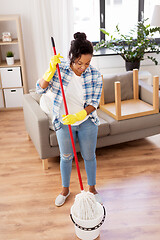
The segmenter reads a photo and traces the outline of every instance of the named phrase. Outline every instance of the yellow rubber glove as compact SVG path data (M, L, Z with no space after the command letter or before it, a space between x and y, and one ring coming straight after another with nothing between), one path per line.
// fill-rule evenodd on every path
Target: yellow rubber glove
M75 114L63 115L62 116L63 118L62 119L64 123L62 124L66 125L70 125L75 123L75 122L83 120L87 115L87 113L85 109L83 109L83 110Z
M59 58L63 58L62 55L61 57L59 52L58 55L54 55L51 59L48 70L47 70L43 76L43 79L48 82L51 80L56 70L56 66L58 63L62 63L61 62Z

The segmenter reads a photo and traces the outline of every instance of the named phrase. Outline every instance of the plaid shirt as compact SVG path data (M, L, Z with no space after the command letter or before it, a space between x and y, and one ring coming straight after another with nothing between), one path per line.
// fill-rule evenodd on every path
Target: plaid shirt
M98 107L101 95L102 87L102 80L100 72L90 65L81 75L82 79L83 97L84 108L89 105L91 105L96 108ZM53 98L53 125L55 130L61 129L60 128L60 120L59 112L61 104L63 100L59 81L58 76L57 69L53 77L49 83L48 87L44 89L40 87L38 79L36 86L36 92L40 94L46 93L48 89L53 92L54 97ZM70 63L61 61L61 64L59 64L64 91L64 93L73 75L73 71L70 67ZM99 121L96 110L89 114L89 116L93 122L97 125L99 125Z

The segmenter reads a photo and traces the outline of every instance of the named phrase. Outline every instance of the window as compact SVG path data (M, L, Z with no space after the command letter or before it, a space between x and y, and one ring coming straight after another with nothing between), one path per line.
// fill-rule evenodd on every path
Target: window
M120 30L123 34L127 34L130 29L134 27L138 20L138 0L105 0L105 29L108 31L106 32L113 33L113 31L114 33L117 23L120 29Z
M73 0L74 10L74 32L80 31L81 32L85 32L89 40L93 42L98 42L106 37L101 31L100 33L100 28L105 28L108 32L113 33L117 24L118 24L121 32L125 34L136 25L138 20L140 20L144 17L149 19L148 23L150 23L152 16L154 5L160 4L160 0L102 0ZM158 33L155 37L159 37Z
M100 12L99 5L99 0L73 0L74 12L74 32L85 32L87 36L88 39L93 42L96 41L98 42L101 39L99 38L100 32L99 28L100 30L99 12Z

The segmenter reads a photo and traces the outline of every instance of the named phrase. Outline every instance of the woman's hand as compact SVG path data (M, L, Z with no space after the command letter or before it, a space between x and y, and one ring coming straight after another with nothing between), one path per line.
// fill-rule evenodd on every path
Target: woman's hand
M43 76L43 79L47 82L49 82L52 78L56 70L56 67L58 63L61 63L60 58L64 58L62 56L61 57L59 52L58 55L54 55L51 59L48 70L47 70Z
M63 115L62 114L63 119L62 117L63 123L65 125L69 125L73 124L78 121L80 121L84 119L85 119L85 118L87 115L87 113L85 109L83 109L83 110L75 114Z

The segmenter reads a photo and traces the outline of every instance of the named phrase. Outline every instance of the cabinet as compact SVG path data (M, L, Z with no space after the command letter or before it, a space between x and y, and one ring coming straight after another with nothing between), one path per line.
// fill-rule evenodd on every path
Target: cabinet
M22 107L22 99L23 93L28 93L28 88L27 83L25 63L23 43L21 24L20 17L19 15L0 15L0 110L5 110ZM15 57L15 61L13 65L7 65L5 57L6 57L6 52L9 52L7 51L11 51L14 53ZM12 41L10 42L3 42L2 39L2 33L4 32L10 32L12 37Z

